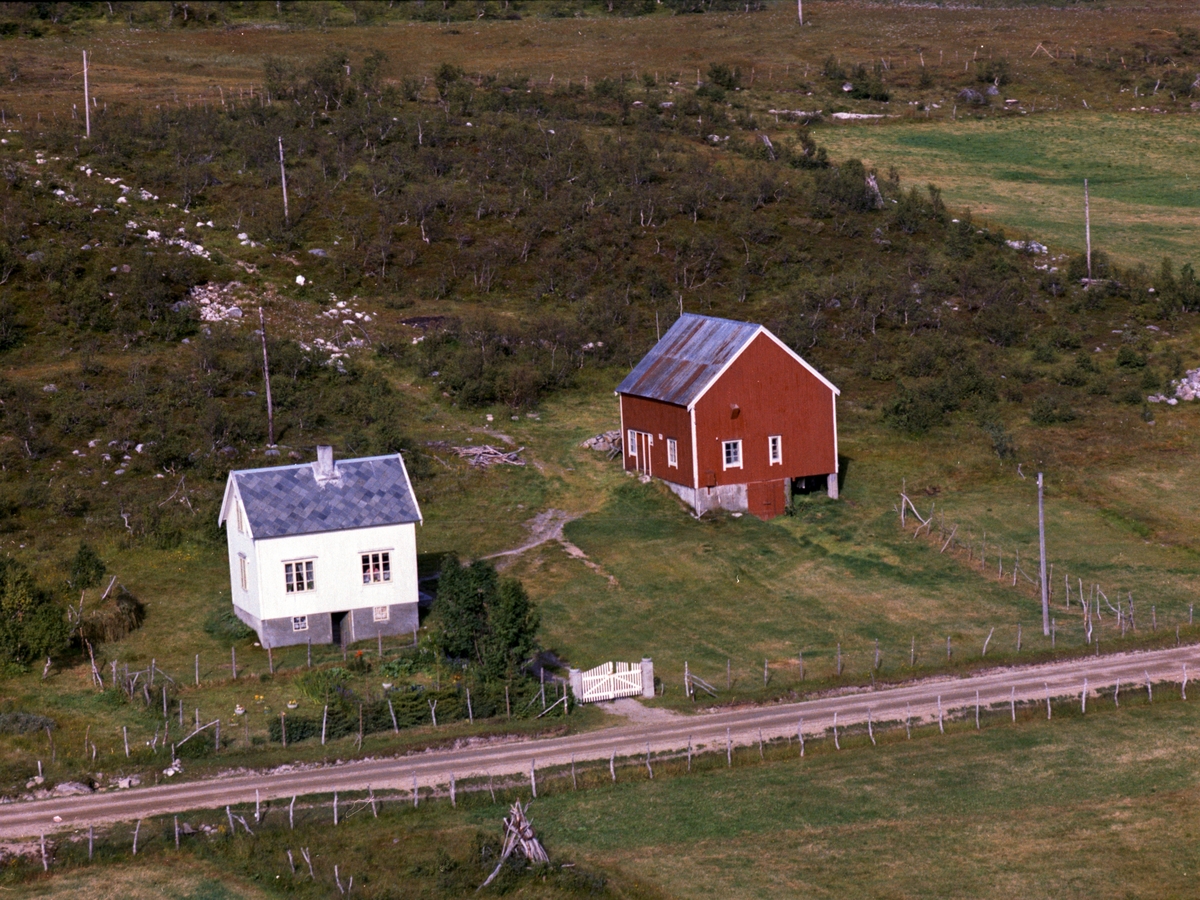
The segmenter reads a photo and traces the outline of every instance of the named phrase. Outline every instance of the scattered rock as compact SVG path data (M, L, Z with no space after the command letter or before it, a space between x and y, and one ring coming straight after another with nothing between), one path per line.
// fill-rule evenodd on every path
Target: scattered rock
M971 88L966 88L958 93L957 97L958 101L974 105L985 105L987 102L986 96Z
M612 430L591 437L581 443L581 447L608 453L611 459L622 451L622 437L619 430Z
M53 794L59 796L85 795L93 792L93 788L81 782L66 782L56 785L53 790Z
M311 255L324 258L330 255L324 249L320 248L313 248L307 251Z
M43 386L43 391L47 393L56 393L58 390L56 385L52 383Z

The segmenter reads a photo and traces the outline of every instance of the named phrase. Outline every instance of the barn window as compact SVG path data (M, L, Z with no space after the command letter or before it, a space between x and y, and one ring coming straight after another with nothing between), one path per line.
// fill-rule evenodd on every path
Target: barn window
M390 552L374 552L361 554L362 576L363 584L382 583L387 583L391 581L390 558Z
M667 446L667 458L668 466L673 467L678 467L677 441L674 439L666 438Z
M244 554L239 554L239 564L241 589L244 591L248 590L248 574L247 559Z
M723 466L725 469L742 467L742 440L723 441Z
M769 465L782 464L781 435L773 435L768 438L769 444Z
M292 617L292 626L294 632L302 632L308 630L308 626L307 615L303 616L296 616Z
M285 563L285 588L287 593L311 591L315 589L314 574L314 560L305 560L294 562Z
M637 458L637 447L636 432L630 428L627 438L628 454L632 457Z
M389 606L377 606L373 608L373 618L375 622L385 622L389 620Z

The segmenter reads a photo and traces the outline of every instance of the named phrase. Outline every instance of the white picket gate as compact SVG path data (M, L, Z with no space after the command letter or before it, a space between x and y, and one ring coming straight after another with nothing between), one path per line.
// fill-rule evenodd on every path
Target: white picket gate
M652 697L654 689L653 666L651 660L647 659L640 663L608 662L586 671L570 670L571 682L577 702L583 703L605 701L623 697L642 696Z

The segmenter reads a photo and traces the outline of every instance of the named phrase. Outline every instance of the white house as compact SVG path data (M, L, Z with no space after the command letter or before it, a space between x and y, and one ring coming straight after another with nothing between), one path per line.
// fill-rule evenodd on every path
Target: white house
M321 446L315 463L230 472L219 519L226 528L234 611L239 618L257 632L264 648L307 643L351 643L384 635L410 633L418 627L418 583L414 526L423 519L400 454L334 461L331 447Z

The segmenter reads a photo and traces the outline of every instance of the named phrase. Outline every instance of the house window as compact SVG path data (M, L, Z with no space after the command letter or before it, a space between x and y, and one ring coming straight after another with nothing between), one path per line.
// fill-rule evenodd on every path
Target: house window
M677 440L668 438L667 441L667 458L668 466L673 467L678 467Z
M365 553L361 555L362 573L362 584L383 583L390 582L391 578L390 561L390 552L374 552L372 553Z
M308 623L307 616L292 616L292 627L294 632L302 632L308 630Z
M245 529L242 508L240 503L241 502L235 499L235 505L237 529L239 533L244 533Z
M723 441L723 466L725 469L742 467L742 444L741 440Z
M373 618L375 622L385 622L389 620L389 606L376 606L373 610Z
M239 554L239 563L241 588L244 592L248 590L248 570L247 559L244 554Z
M773 435L768 437L769 447L769 465L782 464L781 435Z
M632 429L627 432L627 443L629 456L636 458L637 456L637 445L636 432Z
M311 591L315 589L314 576L314 560L309 560L285 563L285 587L287 593Z

